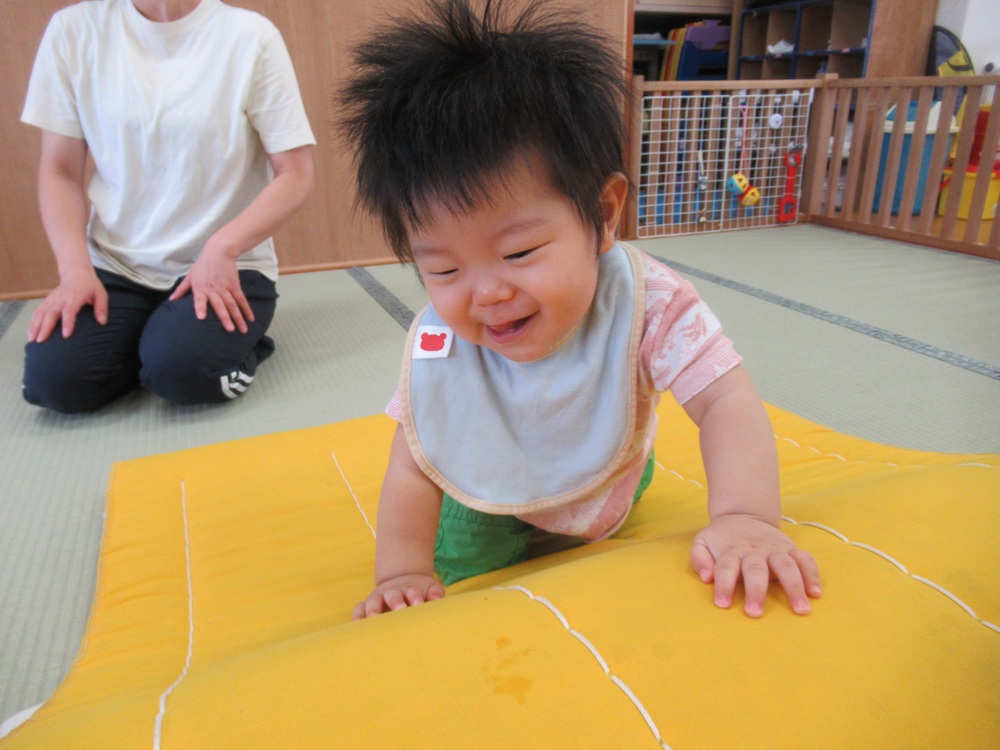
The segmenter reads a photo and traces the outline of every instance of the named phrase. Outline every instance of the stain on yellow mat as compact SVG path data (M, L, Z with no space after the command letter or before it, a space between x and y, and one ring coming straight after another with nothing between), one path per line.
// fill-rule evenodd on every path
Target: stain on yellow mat
M80 655L63 685L32 719L0 743L2 750L36 749L455 748L950 748L1000 748L1000 456L960 456L909 451L864 442L770 407L780 453L787 532L820 561L826 593L806 619L792 614L782 593L772 592L762 620L718 609L687 563L691 535L706 522L704 479L694 430L675 403L663 403L654 482L619 535L608 541L553 554L452 586L445 600L356 624L350 612L371 587L377 500L394 424L385 415L118 463L112 472L96 599Z

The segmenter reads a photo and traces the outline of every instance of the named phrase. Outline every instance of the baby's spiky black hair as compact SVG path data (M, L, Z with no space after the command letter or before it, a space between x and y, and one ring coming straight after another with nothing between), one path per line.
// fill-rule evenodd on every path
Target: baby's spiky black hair
M396 255L403 261L412 260L405 230L419 227L429 201L440 202L456 211L470 210L489 201L488 191L506 176L519 157L539 156L555 186L574 203L582 219L600 234L603 219L599 200L607 179L617 172L624 173L624 62L601 33L563 12L545 11L537 0L517 12L501 0L486 0L478 14L468 0L428 0L425 13L395 21L376 31L354 50L355 72L340 92L341 131L353 149L358 176L358 204L378 218Z

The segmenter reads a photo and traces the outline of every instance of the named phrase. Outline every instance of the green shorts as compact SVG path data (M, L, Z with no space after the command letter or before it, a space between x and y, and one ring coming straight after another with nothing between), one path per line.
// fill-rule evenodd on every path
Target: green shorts
M484 513L464 506L448 495L444 493L435 549L435 572L446 586L464 579L516 564L528 558L583 543L581 539L543 531L514 516ZM651 455L635 493L633 502L637 502L652 480L655 458Z

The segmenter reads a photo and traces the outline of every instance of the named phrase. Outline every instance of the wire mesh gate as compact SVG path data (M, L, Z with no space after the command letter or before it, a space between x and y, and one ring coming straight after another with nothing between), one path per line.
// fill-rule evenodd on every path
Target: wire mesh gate
M639 238L712 231L724 231L796 223L812 89L779 91L647 93L642 101L642 128L636 226Z

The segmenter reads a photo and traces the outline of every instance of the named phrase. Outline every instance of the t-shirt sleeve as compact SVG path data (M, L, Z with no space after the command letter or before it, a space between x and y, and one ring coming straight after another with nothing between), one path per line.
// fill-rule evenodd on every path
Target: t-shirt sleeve
M305 111L292 62L280 33L276 30L264 43L256 63L247 109L249 120L259 135L267 153L276 153L316 143Z
M692 285L668 268L646 257L646 304L645 327L640 352L640 362L647 370L657 391L671 391L678 402L683 404L742 361L724 333L720 321L700 298Z
M69 75L70 63L67 57L63 16L57 12L50 21L43 36L33 65L21 118L22 122L65 136L82 139L84 135L78 114L76 94Z
M399 423L402 419L402 400L400 391L398 389L385 409L385 413Z

